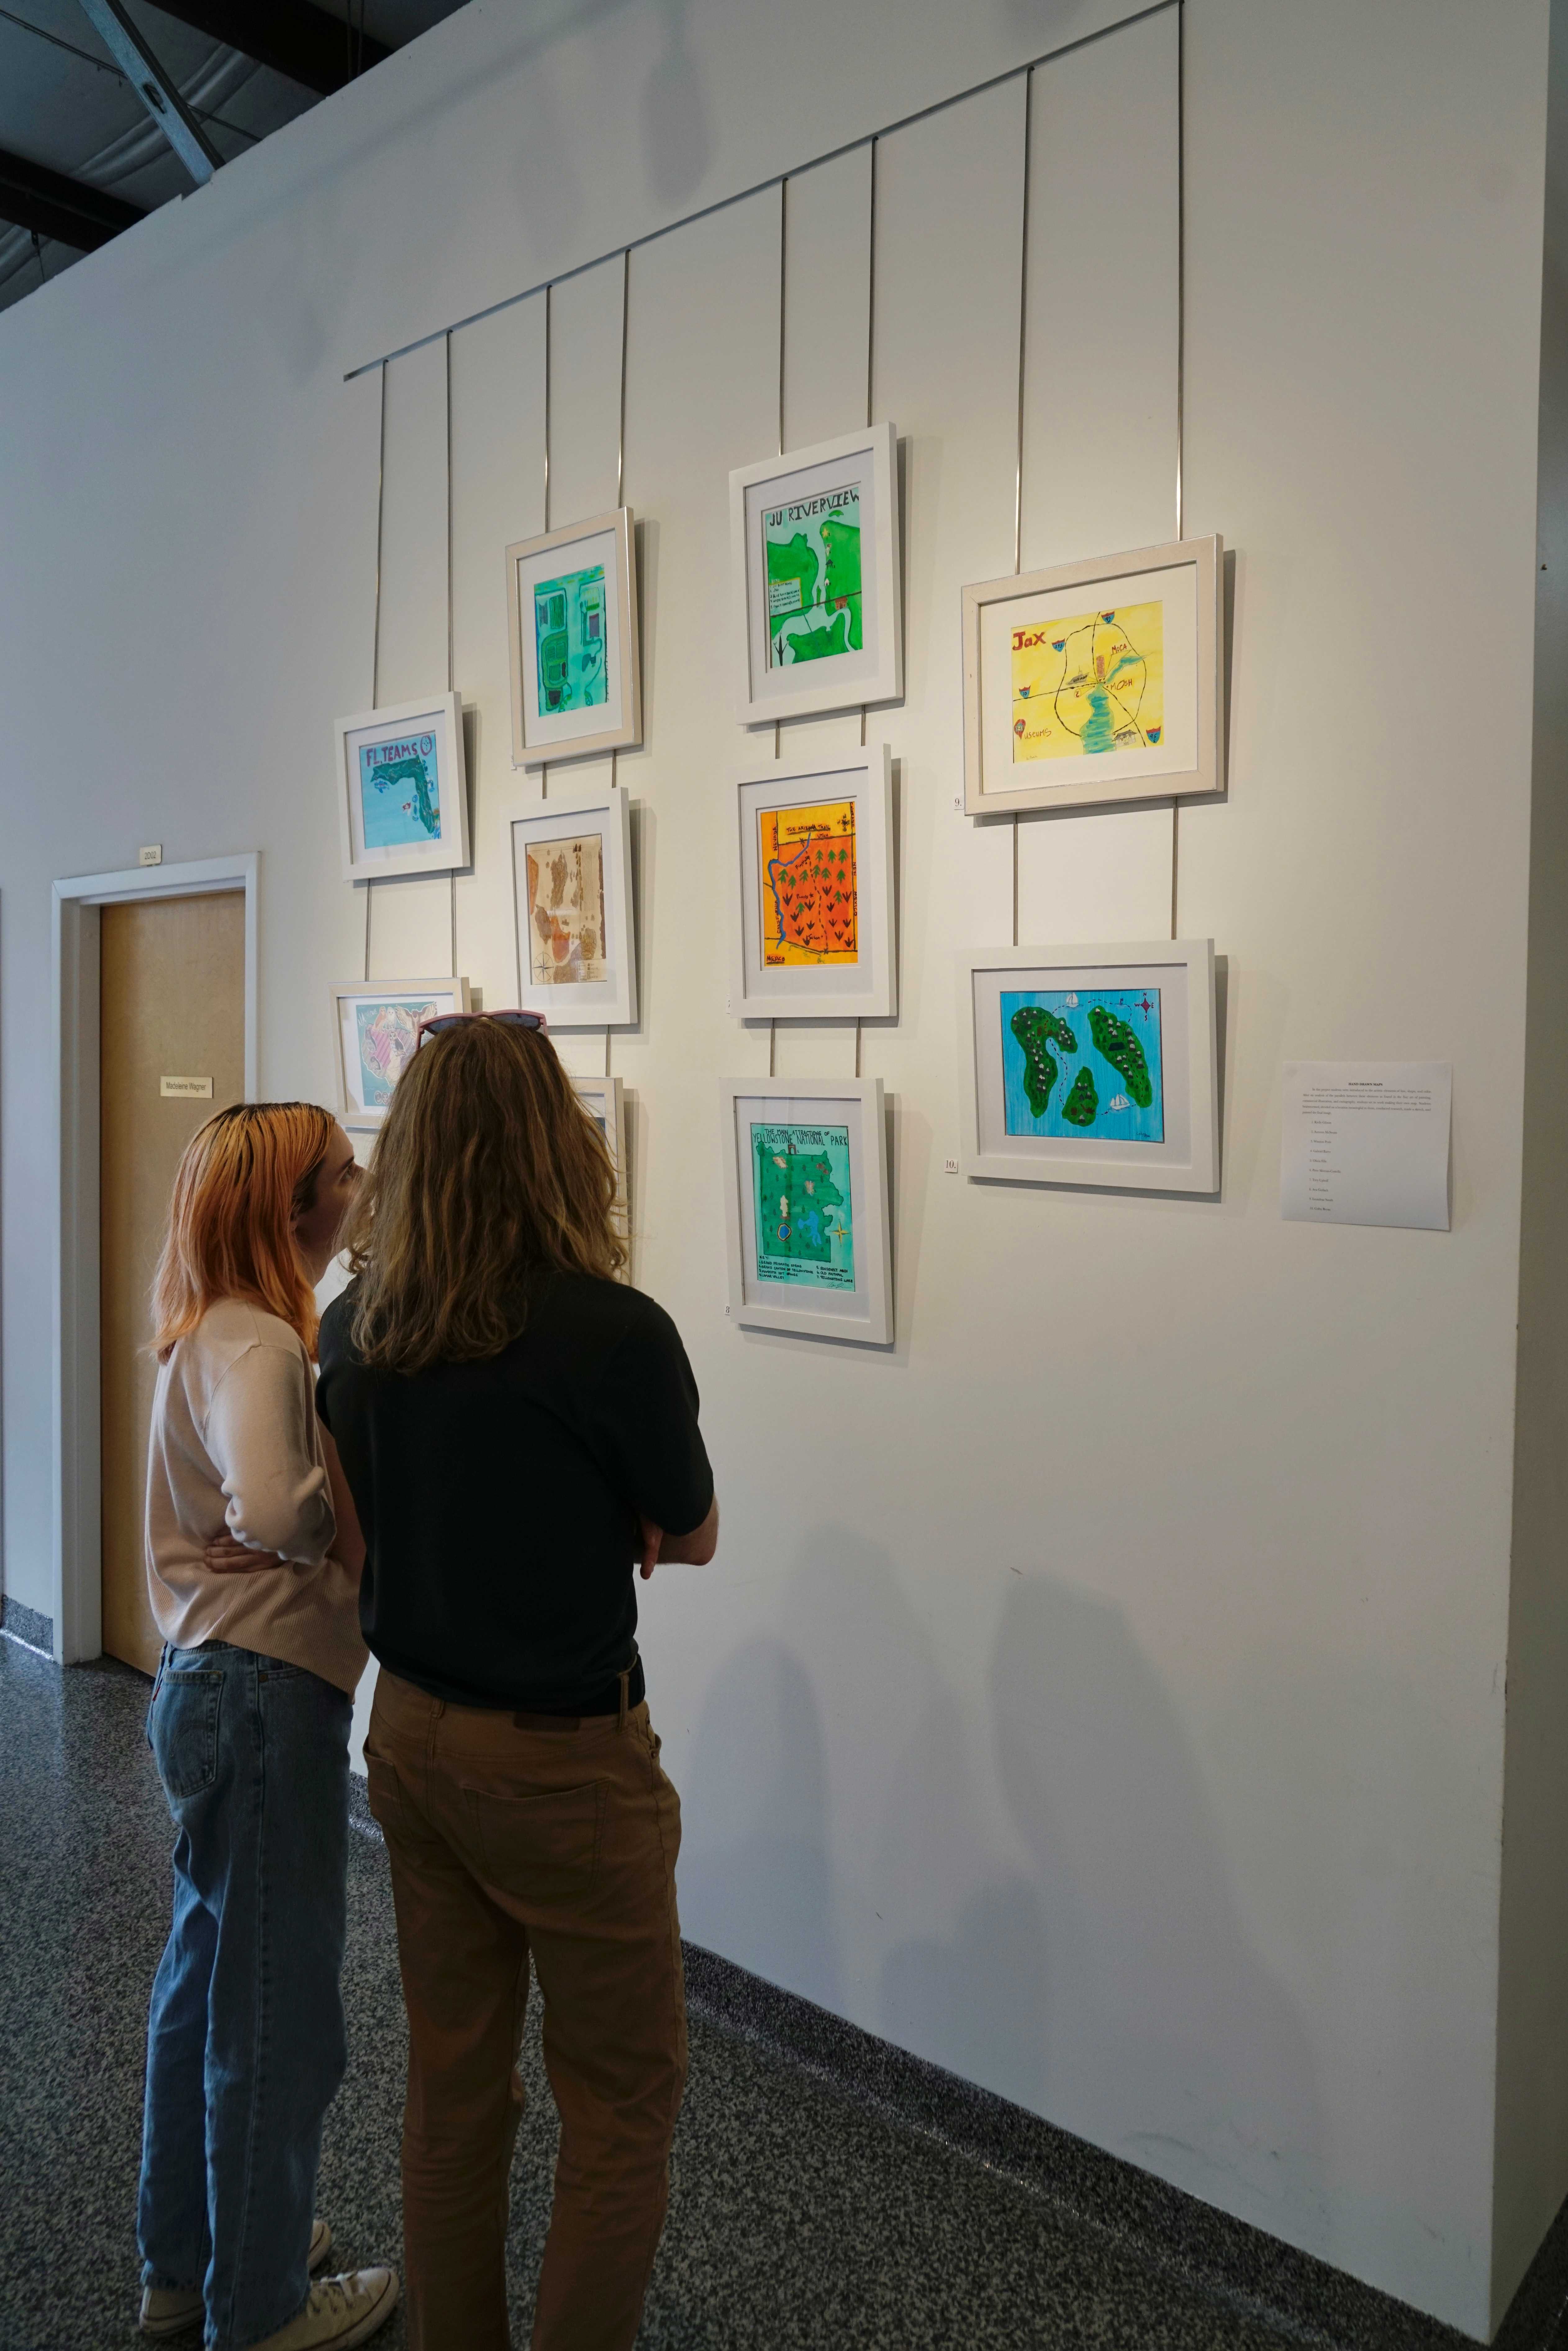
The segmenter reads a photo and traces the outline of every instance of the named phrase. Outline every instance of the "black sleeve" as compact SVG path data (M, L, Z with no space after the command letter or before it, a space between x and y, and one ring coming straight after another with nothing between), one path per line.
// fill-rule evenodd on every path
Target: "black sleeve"
M691 1532L705 1520L714 1499L714 1479L697 1422L698 1393L683 1343L671 1318L653 1301L643 1298L639 1314L602 1365L588 1403L591 1435L614 1479L636 1510L660 1527L677 1536Z
M319 1374L316 1395L317 1413L323 1426L331 1431L330 1392L330 1374L346 1357L350 1307L349 1293L341 1294L329 1304L321 1319L318 1345Z

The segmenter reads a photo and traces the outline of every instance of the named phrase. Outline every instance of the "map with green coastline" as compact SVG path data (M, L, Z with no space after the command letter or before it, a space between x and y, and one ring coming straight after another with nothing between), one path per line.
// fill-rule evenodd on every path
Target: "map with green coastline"
M1158 987L1003 990L999 998L1005 1131L1010 1136L1161 1143L1165 1140L1161 998ZM1079 1057L1071 1069L1063 1066L1071 1056Z
M848 1126L753 1123L751 1129L756 1226L756 1274L758 1280L852 1290L854 1287L852 1218Z
M762 508L761 518L768 611L768 666L773 669L861 650L863 643L861 549L861 486L853 482L814 497Z

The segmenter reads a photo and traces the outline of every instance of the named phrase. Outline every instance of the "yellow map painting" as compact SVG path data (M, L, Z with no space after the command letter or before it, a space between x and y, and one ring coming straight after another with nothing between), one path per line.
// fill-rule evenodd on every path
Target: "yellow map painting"
M759 812L759 872L763 963L768 967L857 962L858 940L854 801L849 800Z
M1164 727L1163 603L1156 601L1018 627L1010 631L1014 763L1082 756L1160 744Z

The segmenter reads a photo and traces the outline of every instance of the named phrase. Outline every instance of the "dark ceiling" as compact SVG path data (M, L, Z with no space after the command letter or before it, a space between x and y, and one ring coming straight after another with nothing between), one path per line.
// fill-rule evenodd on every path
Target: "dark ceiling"
M17 301L93 248L196 183L162 126L178 99L218 165L230 161L458 8L464 0L11 0L0 7L0 308ZM149 64L136 64L138 42Z

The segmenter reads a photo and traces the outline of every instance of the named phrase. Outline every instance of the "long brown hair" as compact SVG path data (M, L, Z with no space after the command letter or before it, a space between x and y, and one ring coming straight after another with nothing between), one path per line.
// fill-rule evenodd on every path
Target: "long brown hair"
M235 1105L210 1119L188 1143L176 1173L168 1225L152 1290L153 1346L163 1362L178 1340L193 1331L211 1304L228 1298L249 1298L290 1324L313 1355L319 1329L313 1290L293 1243L292 1218L312 1205L316 1184L332 1140L335 1121L318 1104L290 1102Z
M529 1278L551 1268L612 1279L626 1262L626 1249L615 1225L615 1176L604 1136L576 1094L550 1042L538 1031L477 1018L437 1035L412 1058L399 1081L346 1230L350 1267L360 1282L351 1327L354 1344L365 1364L412 1374L437 1361L480 1359L501 1352L522 1328Z

